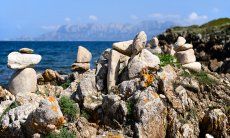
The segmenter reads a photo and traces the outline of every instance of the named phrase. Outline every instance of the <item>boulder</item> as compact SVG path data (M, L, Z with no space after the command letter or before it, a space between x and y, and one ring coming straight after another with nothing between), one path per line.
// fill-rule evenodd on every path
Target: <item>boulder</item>
M178 60L181 64L185 64L192 63L196 61L196 58L194 54L194 50L193 49L189 49L189 50L177 52L176 55L176 56Z
M155 91L155 90L150 87L143 91L138 91L133 95L134 101L136 101L134 108L135 113L133 114L136 115L135 118L138 123L135 124L136 131L137 137L146 138L151 137L155 138L156 137L162 138L166 136L166 125L164 124L167 124L167 109L161 100L159 96Z
M149 44L150 44L152 48L160 46L159 45L159 41L157 37L153 37L149 42Z
M199 72L201 71L201 63L199 62L192 62L194 63L190 63L182 65L183 68L188 69L192 71Z
M158 56L152 54L152 53L145 49L143 49L139 54L130 59L129 64L128 62L128 67L129 79L134 79L132 78L138 77L143 68L148 67L153 68L160 64L160 58L159 60Z
M140 80L139 78L135 78L135 79L124 81L118 85L118 90L119 88L120 94L121 94L126 98L131 97L129 96L133 96L131 95L140 88Z
M73 63L71 67L71 70L74 71L80 71L78 72L84 71L82 72L89 70L90 68L90 63Z
M125 55L129 55L128 56L132 55L132 48L133 40L128 40L130 41L126 41L113 43L112 47L115 51L116 50L121 53Z
M219 61L216 59L212 60L210 60L209 69L210 67L211 71L216 71L221 68L221 66L225 63L223 61Z
M42 76L44 80L44 82L50 82L55 84L53 85L57 84L60 84L65 82L65 78L61 76L58 72L50 69L46 69L42 75Z
M65 120L58 104L58 102L55 97L50 96L50 97L41 101L38 108L31 113L25 123L25 127L27 136L31 136L36 133L40 133L45 134L53 131L61 127L65 122Z
M148 50L153 54L161 54L162 52L161 48L158 46L157 47L151 48L145 48Z
M179 51L184 51L190 49L194 48L193 47L193 45L191 44L185 44L181 46L176 46L175 45L174 50L178 52Z
M183 37L179 36L176 43L175 43L178 47L182 46L186 43L186 39Z
M37 89L37 80L36 71L34 69L30 68L26 68L22 70L17 70L12 76L9 83L9 90L12 94L16 95L18 93L24 93L35 92Z
M145 32L143 31L142 31L136 35L133 41L132 47L132 51L133 55L135 55L139 53L139 51L140 53L142 49L144 49L147 42L147 36Z
M40 55L34 54L24 54L17 52L11 52L8 56L8 61L7 66L12 69L22 69L30 67L32 67L32 66L37 64L41 61L42 57Z
M79 63L89 63L91 61L92 57L91 51L90 53L85 47L79 46L78 49L77 58L76 62Z
M26 48L22 48L18 51L21 53L29 54L33 54L34 52L34 50L32 49Z

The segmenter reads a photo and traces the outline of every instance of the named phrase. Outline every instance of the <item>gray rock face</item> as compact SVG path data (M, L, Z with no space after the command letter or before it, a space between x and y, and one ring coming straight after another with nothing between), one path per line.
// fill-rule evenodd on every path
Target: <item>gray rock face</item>
M132 53L135 55L139 53L140 51L141 53L141 50L145 48L147 41L147 36L145 32L143 31L142 31L136 35L133 41L132 48Z
M120 92L123 96L127 98L131 96L134 92L138 90L140 86L140 79L138 78L130 80L127 81L124 81L120 84L118 86Z
M32 49L26 48L22 48L18 51L21 53L29 54L33 54L34 52L34 50Z
M132 58L128 64L128 68L129 76L130 79L137 77L138 77L139 74L143 68L148 67L154 68L155 67L159 64L160 64L160 60L157 56L152 54L152 53L145 49L143 49L140 54L137 55Z
M176 56L178 60L181 64L185 64L192 63L196 61L196 58L194 54L194 50L193 49L189 49L189 50L177 52L176 55Z
M41 61L42 57L40 55L34 54L24 54L17 52L11 52L8 56L8 61L7 66L12 69L23 69L29 67L30 67L37 64Z
M53 131L63 125L65 121L62 113L59 106L57 101L55 98L50 96L50 97L41 101L38 108L32 112L28 118L25 123L26 132L29 137L35 133L44 132L42 133L47 133Z
M125 122L127 113L128 111L125 102L121 100L122 99L118 96L113 94L108 94L110 95L106 95L103 99L102 107L104 114L104 123L108 125L114 126L117 123L113 121L115 120L120 123L118 124L123 124Z
M167 116L167 109L156 92L150 87L147 88L147 89L143 91L139 91L135 92L135 95L133 95L134 98L137 102L134 107L136 112L135 113L138 123L135 124L136 129L138 137L146 138L153 137L153 138L157 137L161 137L161 138L166 136L166 125L165 125L167 122L166 118Z
M128 40L130 41L126 41L113 43L112 47L115 51L116 50L121 53L125 55L129 55L128 56L132 55L132 48L133 40Z
M97 133L97 129L96 129L95 125L88 122L87 119L86 119L82 117L80 117L77 121L75 125L76 127L76 131L75 129L76 135L77 137L82 138L90 138L88 137L92 138L96 138Z
M76 62L79 63L89 63L91 61L92 57L91 51L90 53L86 48L85 48L81 46L79 46L78 49L77 58Z
M30 68L24 68L26 69L16 71L12 76L10 81L9 84L9 90L12 94L16 95L18 93L24 93L35 92L37 89L37 80L36 71L34 69Z

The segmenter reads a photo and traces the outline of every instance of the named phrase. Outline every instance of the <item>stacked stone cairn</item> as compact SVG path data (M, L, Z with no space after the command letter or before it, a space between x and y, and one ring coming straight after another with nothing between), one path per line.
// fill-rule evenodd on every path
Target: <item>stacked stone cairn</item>
M13 95L17 95L19 93L26 93L35 92L37 89L37 78L36 71L33 69L34 65L38 64L41 60L42 58L41 56L37 54L33 54L34 51L31 49L27 48L23 48L18 51L20 52L11 52L8 56L8 62L7 64L8 68L15 70L15 71L10 80L9 85L9 90Z
M83 46L79 46L78 49L77 55L77 59L76 59L75 63L73 63L71 68L73 72L74 71L83 72L89 70L90 68L90 62L92 58L92 56L91 52L84 47Z
M175 44L174 49L176 52L176 54L175 54L177 58L182 65L183 68L198 72L201 70L201 64L200 62L196 62L196 59L193 48L193 45L191 44L186 43L186 42L185 38L181 37L178 37L177 42Z

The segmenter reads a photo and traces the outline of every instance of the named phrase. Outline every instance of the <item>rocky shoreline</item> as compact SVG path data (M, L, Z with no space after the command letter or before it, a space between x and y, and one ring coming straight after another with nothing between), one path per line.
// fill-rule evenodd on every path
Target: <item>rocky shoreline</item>
M230 74L219 74L215 72L211 72L202 62L197 61L197 45L193 45L189 40L186 44L187 37L177 36L173 44L169 44L163 41L169 35L154 37L147 42L147 35L142 31L135 36L134 39L122 42L114 43L111 48L105 50L96 63L96 69L90 69L90 62L92 58L91 52L82 46L78 47L77 57L71 68L73 72L71 74L61 75L56 71L48 69L41 73L36 73L36 71L32 68L42 60L41 56L34 53L32 49L25 48L21 49L17 52L13 52L8 55L8 67L16 72L11 77L8 88L4 88L0 87L0 136L7 137L56 137L109 138L138 137L144 138L181 137L189 138L194 137L205 137L209 138L216 137L229 137L230 133L229 118L230 120Z

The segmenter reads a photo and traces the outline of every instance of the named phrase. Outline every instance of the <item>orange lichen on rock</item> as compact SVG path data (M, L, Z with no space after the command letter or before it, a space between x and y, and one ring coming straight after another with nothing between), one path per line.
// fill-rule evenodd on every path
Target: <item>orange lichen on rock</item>
M55 102L55 98L53 96L49 96L48 99L50 102Z
M154 79L154 75L147 69L149 68L143 68L141 72L141 76L143 81L144 81L144 87L148 87L149 86L153 83Z
M51 109L56 112L58 111L58 107L56 106L51 106Z
M66 119L65 121L64 117L60 117L58 120L57 124L55 125L58 127L62 126L65 122L66 124Z

